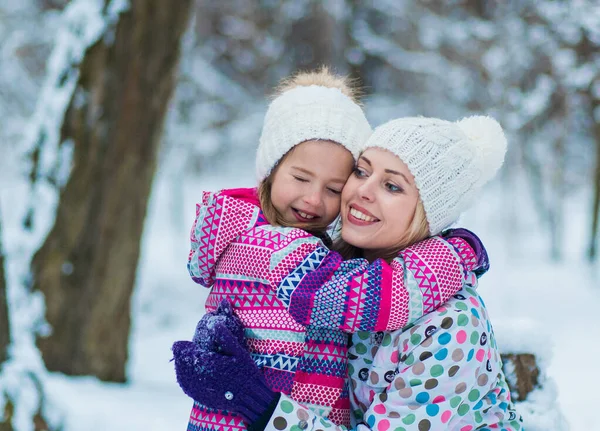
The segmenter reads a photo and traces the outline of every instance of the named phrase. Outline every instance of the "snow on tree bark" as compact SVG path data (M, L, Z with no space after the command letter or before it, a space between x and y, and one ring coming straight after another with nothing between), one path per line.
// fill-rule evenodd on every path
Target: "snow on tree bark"
M93 375L104 381L125 382L130 324L130 299L134 285L146 208L155 169L164 116L173 90L179 57L180 39L186 28L191 1L181 1L175 8L171 3L158 0L133 0L129 9L121 14L115 28L89 47L78 69L80 74L60 131L60 142L70 142L73 149L70 175L61 192L54 224L46 240L32 261L33 288L42 291L46 299L46 318L51 330L49 336L38 339L37 343L48 369L71 375Z
M4 430L54 430L61 426L61 411L45 394L46 370L34 342L36 335L44 325L44 299L40 293L32 290L31 260L46 237L54 221L61 190L69 178L71 168L72 142L60 140L61 123L79 77L78 66L87 48L99 40L114 24L127 5L125 1L76 0L71 2L59 16L54 15L59 22L51 54L47 62L44 82L36 91L37 99L35 110L19 135L20 140L13 145L15 150L7 155L17 167L9 166L15 175L11 178L11 187L3 191L3 217L5 249L6 288L10 325L10 354L2 367L0 375L0 423ZM24 166L23 159L28 154L29 164ZM28 176L22 173L29 170Z

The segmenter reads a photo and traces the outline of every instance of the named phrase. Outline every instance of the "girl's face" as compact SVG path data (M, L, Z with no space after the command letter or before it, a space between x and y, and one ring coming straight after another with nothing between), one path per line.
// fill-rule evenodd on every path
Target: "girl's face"
M300 223L318 226L327 226L336 218L340 210L340 202L342 189L352 171L354 163L351 153L340 145L329 141L307 141L295 146L278 167L273 179L271 190L271 200L273 205L287 223L294 225Z
M372 252L388 250L394 248L406 234L414 216L419 197L418 190L414 182L414 178L405 163L389 151L379 148L369 148L359 158L356 169L347 182L343 190L341 206L342 228L341 234L344 241L352 245Z

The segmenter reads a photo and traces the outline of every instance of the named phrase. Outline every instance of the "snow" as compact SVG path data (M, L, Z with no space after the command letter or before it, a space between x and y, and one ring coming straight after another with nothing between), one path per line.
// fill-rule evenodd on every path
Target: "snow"
M113 0L105 10L101 0L73 0L64 15L49 15L43 25L34 17L0 22L18 30L1 28L0 58L7 66L0 78L9 98L39 101L29 123L24 121L35 109L27 105L15 114L18 103L0 104L3 129L0 133L10 144L25 131L29 132L22 149L4 152L10 145L0 143L0 211L3 223L3 242L10 257L7 262L13 338L11 358L0 373L0 416L4 409L3 389L17 399L16 423L18 431L29 431L27 420L37 408L36 383L45 387L51 421L64 423L64 431L95 430L185 430L191 403L175 383L170 347L175 340L190 339L209 292L190 280L186 268L189 232L200 191L254 184L253 142L257 142L266 102L253 89L225 76L208 54L227 48L223 45L197 46L193 31L186 32L184 51L195 54L184 56L180 67L184 84L179 83L173 103L184 101L188 111L170 110L166 128L167 153L160 163L147 218L133 302L128 384L107 384L92 378L74 378L46 372L33 341L33 334L50 331L43 319L44 303L40 293L30 293L29 261L52 225L59 190L45 179L51 172L59 188L69 179L73 142L58 142L59 124L77 78L76 64L84 51L128 6L127 0ZM502 352L532 352L537 356L542 372L543 390L534 392L520 407L529 431L600 430L600 418L595 412L600 375L595 369L600 355L600 318L600 269L585 262L590 192L570 190L563 208L568 209L563 261L550 260L548 236L524 184L515 181L492 186L460 223L478 233L489 250L492 270L481 279L480 290L489 310ZM556 84L578 87L590 85L598 63L578 64L571 48L560 50L544 30L527 27L520 17L508 15L502 28L474 22L470 28L438 24L438 17L431 17L432 26L420 34L423 50L408 51L361 19L352 28L358 47L346 54L359 64L366 54L384 59L396 67L392 72L407 71L440 79L450 84L459 99L465 98L471 76L441 55L427 49L447 40L462 40L471 36L491 41L496 30L506 35L505 45L495 45L481 55L483 63L494 78L498 104L509 102L510 107L502 106L503 124L513 131L546 108ZM28 75L22 63L13 61L14 52L28 35L33 22L42 29L41 34L57 35L58 44L46 66L47 78L42 89L37 81L21 78ZM581 28L572 22L581 22L595 42L600 40L600 7L578 0L579 8L546 2L546 14L570 44L581 38ZM536 58L526 44L513 43L528 34L552 54L558 76L539 75L532 89L521 91L510 74L527 74ZM370 99L368 111L377 122L391 117L419 114L413 97L400 99L381 94ZM24 149L32 149L41 135L46 135L41 155L42 164L33 193L36 211L32 212L31 192L22 159ZM409 3L379 0L372 6L394 18L397 26L408 25L405 18L413 13ZM225 30L236 37L250 38L257 30L252 23L240 19L224 22ZM266 35L258 50L276 59L284 52L284 44L276 35ZM294 21L306 16L309 1L285 2L281 14ZM187 177L189 158L202 157L202 176ZM30 10L33 0L25 0L3 7L5 11ZM226 165L208 166L225 147L230 151ZM343 19L342 0L326 6L337 19ZM233 118L227 129L213 130L210 124ZM75 22L57 34L56 27L65 19ZM87 94L78 91L75 103L84 104ZM448 115L460 115L455 104L449 104ZM23 227L25 218L33 220L33 231ZM106 31L103 42L110 43L115 32ZM62 271L73 271L71 262L63 262ZM252 66L254 57L248 57L242 67ZM575 168L583 177L587 171L577 164ZM600 84L596 83L592 94L600 95ZM600 122L600 107L593 113ZM577 148L579 136L569 146ZM588 158L589 153L579 151L580 157Z

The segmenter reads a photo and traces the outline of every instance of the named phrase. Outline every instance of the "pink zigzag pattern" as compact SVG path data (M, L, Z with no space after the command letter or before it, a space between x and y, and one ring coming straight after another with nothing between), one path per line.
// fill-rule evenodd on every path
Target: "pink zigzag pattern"
M451 237L446 240L453 245L457 251L465 268L465 273L467 270L467 268L475 268L477 265L477 256L473 250L464 239L456 237Z
M199 267L205 267L214 268L215 256L214 252L215 246L215 242L210 239L213 233L216 238L218 229L215 227L216 223L214 223L216 209L212 206L208 207L208 208L201 227L200 228L202 232L202 238L207 238L201 242L198 247L198 260L202 262L204 260L209 263L207 265L200 263ZM210 278L210 274L205 274L204 278L207 283Z
M228 416L216 413L210 413L203 411L201 407L194 405L190 417L190 423L191 423L200 427L197 429L211 429L217 431L244 431L246 428L241 418ZM198 423L193 423L195 419Z
M418 283L423 295L423 299L424 313L428 313L436 309L441 303L440 294L436 275L420 257L415 253L413 251L407 250L405 254L405 260L407 269L411 271Z
M365 289L368 277L366 273L362 273L357 276L352 277L349 281L350 289L348 293L349 297L349 311L346 317L346 324L349 328L354 329L358 323L355 316L360 316L359 310L365 306L359 299L365 297L364 295L360 295L360 292Z
M275 231L271 231L263 229L253 229L240 237L240 242L245 244L252 245L256 245L271 248L278 244L282 241L282 234Z

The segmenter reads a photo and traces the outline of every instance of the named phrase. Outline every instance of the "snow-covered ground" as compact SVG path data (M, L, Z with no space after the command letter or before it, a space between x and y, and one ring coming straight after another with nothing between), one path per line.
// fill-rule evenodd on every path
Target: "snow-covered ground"
M573 431L600 431L600 417L597 412L597 390L600 386L600 373L595 371L600 353L600 315L596 312L600 301L600 271L587 265L582 257L585 218L578 212L570 215L571 224L564 262L555 263L548 260L543 236L533 214L524 202L516 202L519 213L518 223L508 226L506 222L506 209L491 191L490 198L481 201L462 221L463 225L477 231L487 246L491 259L491 271L481 280L480 289L493 319L501 348L517 350L526 348L540 355L550 381L538 404L546 402L552 405L554 391L558 391L558 405ZM62 404L65 411L65 431L136 430L185 430L191 402L176 385L169 347L176 340L189 338L202 313L207 291L190 281L185 268L188 243L188 233L194 214L194 204L201 190L253 184L252 165L206 175L196 180L181 184L159 175L152 199L145 231L137 288L135 293L129 371L131 383L126 385L104 384L89 378L69 378L54 374L49 379L49 394ZM535 421L540 429L555 430L553 412L543 412ZM184 192L184 203L174 201L182 188Z

